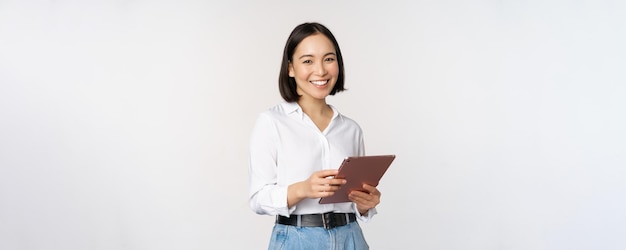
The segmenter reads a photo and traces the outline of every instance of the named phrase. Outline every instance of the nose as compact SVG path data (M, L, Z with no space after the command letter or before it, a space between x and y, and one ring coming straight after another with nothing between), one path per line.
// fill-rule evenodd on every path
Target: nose
M316 63L315 66L314 71L317 75L322 76L326 75L327 71L326 67L323 61Z

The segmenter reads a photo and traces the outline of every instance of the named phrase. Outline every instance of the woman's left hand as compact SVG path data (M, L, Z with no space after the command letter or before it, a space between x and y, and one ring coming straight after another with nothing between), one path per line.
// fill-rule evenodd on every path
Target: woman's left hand
M364 183L363 188L368 192L358 191L352 191L349 195L350 200L356 203L358 211L362 216L366 215L370 208L375 208L380 202L380 198L381 194L379 190L375 187Z

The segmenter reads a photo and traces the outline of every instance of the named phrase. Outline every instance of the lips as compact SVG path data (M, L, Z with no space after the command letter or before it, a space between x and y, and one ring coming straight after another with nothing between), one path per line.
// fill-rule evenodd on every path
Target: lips
M323 86L327 84L328 82L328 80L320 80L316 81L309 81L313 84L319 86Z

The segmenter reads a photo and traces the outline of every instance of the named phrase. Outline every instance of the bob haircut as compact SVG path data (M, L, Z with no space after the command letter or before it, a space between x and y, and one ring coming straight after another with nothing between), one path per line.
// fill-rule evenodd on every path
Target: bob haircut
M311 35L322 34L328 38L333 43L336 53L339 71L336 84L329 94L333 95L338 92L344 91L344 77L345 73L342 55L338 43L330 30L321 24L317 23L304 23L295 27L288 39L285 46L279 76L279 87L280 93L284 100L288 102L297 102L301 96L297 92L297 86L294 78L289 76L289 64L293 59L293 55L297 46L303 40Z

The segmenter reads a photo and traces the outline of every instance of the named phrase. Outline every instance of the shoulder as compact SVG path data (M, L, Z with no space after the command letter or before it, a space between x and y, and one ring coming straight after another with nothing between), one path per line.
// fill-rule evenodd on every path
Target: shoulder
M357 121L345 115L338 111L335 107L331 106L333 109L337 114L337 115L336 119L340 121L344 127L345 126L350 127L359 131L360 133L361 129L361 128Z
M347 116L340 113L338 114L340 119L343 120L344 123L355 126L360 128L359 124L353 119Z
M283 117L292 112L298 108L297 104L296 104L284 102L276 105L260 113L260 117L279 119Z
M257 118L257 124L262 123L266 124L269 123L283 122L291 115L296 112L299 107L297 104L284 102L276 105L267 109L259 114Z

